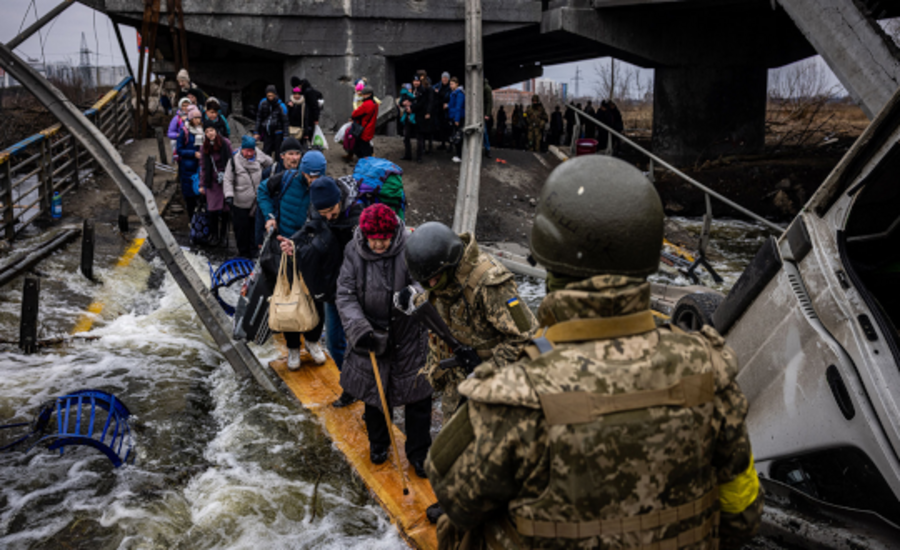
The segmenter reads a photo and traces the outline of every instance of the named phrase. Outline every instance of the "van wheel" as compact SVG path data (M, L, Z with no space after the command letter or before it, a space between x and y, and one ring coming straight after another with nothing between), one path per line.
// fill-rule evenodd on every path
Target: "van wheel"
M714 327L712 317L715 311L724 299L721 294L697 292L683 296L676 304L671 319L671 323L688 332L699 331L705 324Z

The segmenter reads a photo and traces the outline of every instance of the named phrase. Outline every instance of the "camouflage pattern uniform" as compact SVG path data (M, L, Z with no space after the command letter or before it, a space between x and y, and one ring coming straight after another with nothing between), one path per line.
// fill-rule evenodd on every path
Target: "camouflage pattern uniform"
M643 279L614 275L598 275L549 294L537 312L542 328L574 320L617 317L616 324L642 313L652 328L613 338L564 343L543 354L529 348L531 358L499 369L489 364L476 369L474 377L460 384L459 393L470 398L435 440L426 463L427 474L445 512L437 525L440 548L640 548L661 541L667 542L643 548L714 549L717 519L719 541L724 548L737 548L758 529L763 497L753 465L750 443L744 421L749 406L735 380L738 365L733 352L712 328L690 334L666 328L654 329L649 313L650 287ZM643 407L627 399L658 399L661 392L671 401Z
M525 304L519 300L518 290L512 274L491 255L481 252L473 236L467 233L460 235L466 247L459 265L446 288L420 295L419 300L429 299L449 327L455 338L476 350L485 362L497 367L516 361L530 340L537 325L535 317ZM433 388L443 393L442 404L444 418L448 419L457 408L459 399L456 386L466 377L462 369L441 369L438 362L453 356L448 346L433 334L429 336L429 353L424 371Z
M528 126L528 142L531 151L540 151L545 127L549 120L549 118L542 104L536 106L532 104L526 110L525 115Z

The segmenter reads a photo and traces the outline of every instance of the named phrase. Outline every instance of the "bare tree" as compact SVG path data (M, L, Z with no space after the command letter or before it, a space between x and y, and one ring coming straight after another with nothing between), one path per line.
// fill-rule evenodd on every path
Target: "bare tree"
M595 78L595 94L602 99L610 99L617 102L633 97L642 99L652 90L653 82L652 77L642 77L640 68L621 61L611 58L608 62L604 60L597 61L593 67Z
M829 82L828 72L821 59L813 58L771 71L769 75L769 98L766 121L768 132L776 139L775 148L787 145L805 146L817 141L821 136L834 134L836 130L834 122L835 111L830 107L838 97L839 86Z

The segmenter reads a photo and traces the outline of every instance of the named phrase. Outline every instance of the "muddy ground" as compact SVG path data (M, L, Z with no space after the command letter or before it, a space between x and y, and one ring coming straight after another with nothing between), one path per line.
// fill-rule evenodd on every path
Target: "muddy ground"
M495 150L492 159L482 158L482 175L479 198L479 212L476 236L480 241L511 241L525 244L530 230L534 209L530 201L538 197L542 185L551 171L560 162L552 155L513 150ZM436 151L424 156L421 164L411 161L401 161L404 151L402 138L377 136L375 140L375 155L396 162L404 171L403 180L408 199L407 222L413 225L435 220L451 225L455 208L460 165L452 162L452 154L446 151ZM353 165L342 160L343 150L333 144L326 154L329 162L329 175L351 174Z

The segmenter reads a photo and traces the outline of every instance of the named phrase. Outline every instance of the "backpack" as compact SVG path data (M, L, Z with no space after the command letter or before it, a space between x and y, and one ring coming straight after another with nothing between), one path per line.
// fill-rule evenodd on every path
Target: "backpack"
M201 201L198 205L192 216L190 224L190 242L194 245L204 245L208 244L211 234L211 230L205 201Z
M398 216L401 220L405 220L405 211L407 204L402 181L403 170L399 166L388 160L373 157L359 159L354 170L353 177L356 181L358 202L366 206L377 203L383 203L390 207Z

